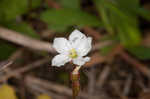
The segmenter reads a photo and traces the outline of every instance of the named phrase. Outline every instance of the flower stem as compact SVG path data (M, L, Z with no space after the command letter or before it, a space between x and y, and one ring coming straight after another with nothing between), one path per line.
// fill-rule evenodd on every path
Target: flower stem
M80 66L76 66L72 73L73 74L79 74L79 69L82 67Z
M79 68L80 70L81 66L76 66L76 68L72 71L71 75L72 87L72 91L73 99L77 99L75 98L77 97L80 90L80 81L79 83L80 79Z

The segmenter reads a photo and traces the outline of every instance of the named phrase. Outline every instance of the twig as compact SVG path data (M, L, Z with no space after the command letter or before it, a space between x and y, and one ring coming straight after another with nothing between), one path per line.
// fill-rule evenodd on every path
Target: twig
M95 93L94 88L95 90L95 83L96 79L95 81L96 71L94 67L92 67L88 73L87 76L88 74L88 91L89 99L91 99L92 98L94 93Z
M82 29L86 32L84 33L87 33L95 38L95 40L100 40L101 38L101 37L100 33L89 27L85 27Z
M100 87L101 88L104 84L105 83L107 78L110 73L110 67L109 66L105 66L105 67L101 73L96 84L96 86L97 84L99 88Z
M26 83L30 84L34 84L42 86L44 88L46 88L52 90L56 92L65 94L71 96L72 94L72 90L71 89L64 86L53 83L45 80L42 80L42 79L31 76L26 76L25 80L26 82Z
M149 78L150 78L150 72L149 68L146 68L148 67L138 61L127 54L126 52L122 51L121 50L120 54L122 58L130 64L135 67L142 73Z
M132 75L130 75L127 77L127 81L126 79L125 85L123 91L123 95L126 96L127 96L130 90L132 82Z
M96 53L93 53L92 57L91 55L91 59L89 63L88 61L83 67L87 68L90 67L94 66L105 61L106 60L105 57L101 56L97 51Z
M112 44L112 41L110 40L106 41L97 43L94 45L93 44L92 51L98 50L104 47Z
M112 55L108 55L111 57L117 54L118 54L127 62L133 66L137 68L135 69L137 69L146 76L150 78L150 71L148 67L147 69L147 66L141 63L127 54L123 49L124 48L120 45L119 45L115 48L118 50L114 50ZM115 54L114 55L114 53L115 53Z
M0 81L5 81L9 78L13 76L18 77L22 76L21 75L21 73L23 73L29 70L36 68L49 61L49 58L43 58L45 59L41 59L29 64L30 65L26 65L21 68L14 70L9 69L9 73L8 71L7 74L2 77L1 77Z
M148 85L145 85L145 83L143 83L145 78L143 78L143 77L139 71L137 70L133 70L135 71L136 81L139 81L137 82L136 82L139 87L143 90L146 91L144 90L150 89L146 86Z
M8 60L6 61L0 62L0 71L4 70L6 67L10 66L13 62Z
M57 92L61 94L66 94L64 95L72 96L72 90L71 89L66 87L62 85L56 84L49 81L43 80L42 79L31 76L26 76L25 81L27 82L25 83L31 84L35 84L40 86L44 88L46 88L55 92ZM82 92L80 92L79 97L86 98L87 99L88 97L86 93ZM96 98L96 97L93 99L99 99L99 97Z
M22 34L11 30L9 30L5 28L0 27L0 38L7 40L12 42L23 46L31 49L37 50L50 52L54 52L54 49L53 49L51 44L49 42L45 42L31 38L24 35L20 35Z
M66 96L58 94L59 93L55 93L47 89L48 88L43 88L43 87L37 84L33 83L26 83L26 85L28 89L28 91L32 93L33 95L38 96L40 95L38 94L43 94L41 93L46 94L55 99L66 99ZM29 75L28 74L28 76L29 76Z
M23 48L20 48L14 52L9 58L9 60L13 60L14 61L22 56L23 50Z

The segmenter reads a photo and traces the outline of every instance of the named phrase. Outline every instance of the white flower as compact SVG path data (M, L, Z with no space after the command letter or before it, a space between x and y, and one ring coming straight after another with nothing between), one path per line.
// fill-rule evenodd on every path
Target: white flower
M92 38L90 37L86 37L84 34L77 30L74 30L70 35L68 40L64 38L55 38L53 44L53 46L59 54L55 56L52 60L52 66L59 66L57 67L61 66L70 61L73 61L73 63L79 66L82 66L83 65L90 60L90 57L83 57L88 54L88 53L91 49L92 47L91 42L92 44Z

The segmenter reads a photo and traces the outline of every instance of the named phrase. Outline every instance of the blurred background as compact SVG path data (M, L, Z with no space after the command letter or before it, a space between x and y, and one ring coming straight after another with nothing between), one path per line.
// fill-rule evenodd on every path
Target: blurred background
M150 99L150 26L150 0L0 0L0 99L71 99L72 93L71 84L69 75L75 66L68 64L59 68L51 66L51 60L56 54L55 50L51 47L54 37L68 37L71 32L75 29L78 29L87 35L93 37L93 48L89 55L92 60L83 66L80 72L81 78L80 77L81 90L77 99Z

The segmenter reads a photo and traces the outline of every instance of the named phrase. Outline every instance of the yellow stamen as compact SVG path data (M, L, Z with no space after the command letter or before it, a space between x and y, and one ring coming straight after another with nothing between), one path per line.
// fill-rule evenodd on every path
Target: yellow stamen
M69 57L74 58L76 58L78 56L76 50L75 49L71 49L70 52Z

